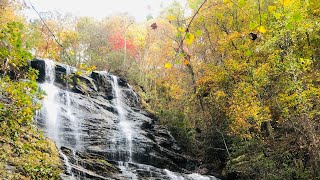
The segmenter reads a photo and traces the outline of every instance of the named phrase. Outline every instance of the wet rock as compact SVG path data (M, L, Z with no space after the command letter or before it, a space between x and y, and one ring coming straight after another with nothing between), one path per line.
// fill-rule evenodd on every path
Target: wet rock
M124 88L129 88L129 86L126 80L122 78L119 78L118 81L119 86L120 86Z
M72 91L77 92L75 93L80 93L85 95L92 94L98 90L95 84L91 78L83 75L74 74L72 78L73 80L73 86Z
M98 91L100 95L109 100L112 100L114 98L114 94L113 94L111 78L106 72L97 71L93 71L90 76L94 81L96 85Z
M138 95L130 88L127 89L124 89L123 92L125 97L124 99L125 103L131 107L139 107L139 101L140 103Z
M37 81L39 82L43 82L45 81L46 73L45 68L46 70L46 65L44 60L37 59L33 59L35 60L30 61L30 66L35 69L39 71L38 77Z
M64 146L61 146L60 149L62 152L63 153L67 156L70 156L71 157L73 153L72 150Z
M63 64L58 63L58 64L55 65L55 82L62 85L62 87L68 86L67 85L67 70L68 66Z
M153 128L157 130L155 132L154 130L154 135L156 143L159 145L163 147L174 151L179 152L181 149L177 144L176 140L174 138L168 130L167 128L162 126L157 125Z
M115 85L113 81L115 77L105 72L97 71L93 71L90 76L73 74L71 88L67 90L62 87L65 81L56 79L56 84L60 84L58 91L55 96L57 119L55 130L58 137L55 137L61 147L61 151L68 159L71 165L72 172L79 175L81 179L128 179L128 176L134 175L141 179L170 179L165 169L181 173L190 173L199 166L199 162L191 157L182 154L179 146L168 130L168 129L157 124L157 119L151 114L143 110L139 105L139 99L135 93L130 87L125 80L118 78L118 86L117 92L121 94L116 95ZM39 126L46 131L53 127L46 127L46 117L50 114L45 111L41 111L36 120ZM65 66L59 64L55 66L56 77L65 74L67 70ZM44 68L40 61L36 61L39 65L33 67ZM117 97L121 100L119 105Z

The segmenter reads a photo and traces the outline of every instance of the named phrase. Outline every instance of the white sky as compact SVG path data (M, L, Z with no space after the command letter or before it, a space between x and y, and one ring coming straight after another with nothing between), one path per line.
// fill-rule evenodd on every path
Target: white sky
M30 0L35 7L39 12L53 11L57 11L61 13L71 13L76 16L89 16L97 18L102 18L112 14L119 13L127 12L135 18L139 22L145 21L147 16L150 14L154 17L157 17L161 11L162 7L164 8L171 4L175 0ZM26 14L30 17L36 17L35 13L30 8ZM185 4L185 0L178 0L184 4ZM29 4L29 0L25 0L26 4Z

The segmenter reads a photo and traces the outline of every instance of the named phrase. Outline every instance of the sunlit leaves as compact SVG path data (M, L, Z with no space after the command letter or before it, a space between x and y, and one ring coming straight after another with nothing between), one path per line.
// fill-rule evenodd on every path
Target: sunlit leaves
M177 60L173 63L176 64L176 65L182 62L181 61L181 60Z
M193 43L195 36L191 33L187 33L186 36L185 41L187 45L189 45Z
M281 18L282 14L278 13L274 12L276 13L273 13L274 16L277 20Z
M276 11L277 7L276 9L276 6L268 6L268 11L272 13Z
M249 132L249 128L259 128L262 122L268 120L270 117L270 115L267 107L263 107L260 103L259 99L257 97L257 92L252 85L246 82L241 82L236 85L236 87L233 92L232 99L229 100L232 101L229 113L229 115L231 118L231 125L232 133L236 134L245 138L252 138Z
M190 8L193 9L199 8L198 7L202 2L202 0L188 0Z
M302 16L301 13L297 12L295 13L294 13L292 17L293 21L298 22L300 22L302 20Z
M221 97L225 97L228 95L223 91L217 90L219 91L217 91L213 94L219 98Z
M256 29L261 33L266 33L267 30L266 30L264 26L260 26Z
M185 32L185 28L181 27L178 27L178 31L181 33L184 33Z
M287 22L286 28L289 30L293 29L293 25L290 21L288 24Z
M244 51L244 55L248 57L252 55L253 55L252 51L251 51L248 49Z
M315 116L313 112L319 112L318 101L306 99L317 96L310 92L304 93L303 89L312 89L312 83L316 81L317 85L320 78L319 72L314 72L315 63L314 59L318 59L318 51L317 44L319 44L318 27L319 18L315 12L317 1L313 0L307 1L280 0L276 1L224 0L222 1L212 1L204 6L193 22L188 26L188 21L175 26L173 37L179 42L174 45L176 56L172 58L161 58L176 64L167 74L163 75L166 82L171 80L171 84L165 83L167 88L178 85L191 95L185 96L184 100L194 100L192 90L188 89L191 83L191 77L186 70L190 67L194 68L196 82L197 98L203 101L203 112L196 112L202 108L195 104L185 106L185 102L175 100L171 97L172 91L168 90L164 93L158 93L160 98L166 99L173 108L178 104L188 108L185 112L190 121L204 125L217 123L221 127L228 129L224 132L236 138L245 139L254 138L269 143L269 138L265 129L261 127L262 123L275 122L271 126L281 126L282 130L290 132L290 122L294 122L304 133L309 131L298 124ZM172 75L172 71L178 71L180 79ZM282 132L274 129L276 135L283 136ZM213 114L213 118L204 114L209 112ZM219 123L220 118L227 124ZM190 39L189 32L195 36ZM185 58L186 55L190 55L191 59ZM311 123L316 119L310 119ZM186 54L180 52L185 50ZM216 7L214 3L218 3Z
M283 6L287 6L291 4L292 0L280 0L280 1Z
M199 37L203 35L201 34L203 34L201 30L197 30L195 33L196 36Z
M165 66L166 69L170 69L172 66L172 64L170 63L166 63Z
M221 13L217 13L216 16L218 19L222 20L223 18L223 14Z
M253 21L251 21L249 26L251 30L252 29L256 29L258 25L257 22Z
M5 71L5 72L10 71L14 73L18 76L22 76L24 75L21 71L20 73L20 68L24 67L27 65L27 61L31 59L32 57L31 53L27 51L26 47L25 49L26 44L23 40L23 24L20 22L8 22L2 27L0 26L1 33L0 36L0 46L2 43L3 48L0 48L0 61L5 59L7 60L6 64L7 65L1 68Z
M199 17L199 22L203 22L204 21L204 17L202 16Z
M176 17L174 15L170 14L168 17L169 22L170 21L172 21L176 20Z
M239 7L243 7L245 4L245 0L239 0L238 3Z
M311 69L310 64L311 66L312 62L310 59L303 58L299 58L299 65L302 70L306 71Z

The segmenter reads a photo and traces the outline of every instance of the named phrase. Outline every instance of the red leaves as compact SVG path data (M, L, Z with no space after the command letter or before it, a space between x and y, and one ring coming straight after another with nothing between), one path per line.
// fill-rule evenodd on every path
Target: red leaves
M123 35L119 32L118 33L110 35L108 39L108 40L112 46L112 50L120 50L124 49L126 43L126 47L127 51L129 54L134 56L136 53L136 48L134 44L133 45L133 40L128 38L124 39Z

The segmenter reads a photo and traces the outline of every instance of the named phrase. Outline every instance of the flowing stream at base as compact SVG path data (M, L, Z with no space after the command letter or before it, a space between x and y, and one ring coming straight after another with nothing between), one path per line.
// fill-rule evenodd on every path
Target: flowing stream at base
M60 150L61 156L64 160L65 172L62 176L63 179L91 179L83 177L83 174L88 174L96 179L114 179L109 177L104 177L86 169L78 159L79 153L90 148L85 146L85 140L90 139L94 131L100 131L99 129L90 126L92 131L87 131L82 128L88 124L83 119L91 120L91 117L79 118L80 113L74 106L74 101L78 99L74 97L73 93L69 92L69 84L65 90L59 88L54 84L56 75L55 70L55 63L49 60L45 60L45 75L45 82L39 84L40 88L47 93L42 101L43 106L41 110L36 113L36 122L45 132L48 137L55 141L58 148L68 147L72 151L69 155ZM119 85L119 78L105 72L105 76L110 78L112 86L113 97L110 103L113 104L116 114L114 121L116 125L116 133L110 134L105 138L110 139L103 150L108 151L114 150L110 159L116 162L121 173L116 179L126 179L139 180L137 172L142 170L146 171L149 177L153 177L154 171L161 175L159 179L183 180L185 179L198 180L204 180L217 179L212 176L203 176L197 173L189 174L184 174L173 172L167 169L161 169L148 165L136 163L133 153L133 149L139 149L135 145L139 139L136 133L137 130L133 129L133 121L128 117L135 111L125 103L124 90ZM134 101L138 102L137 96L130 87L130 90L133 95ZM66 67L66 76L71 75L70 67ZM96 139L92 138L93 144ZM95 113L91 116L97 116ZM152 173L150 169L154 169Z

